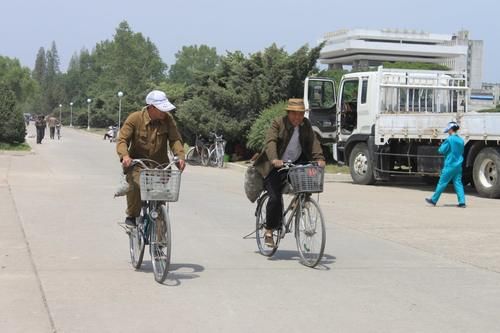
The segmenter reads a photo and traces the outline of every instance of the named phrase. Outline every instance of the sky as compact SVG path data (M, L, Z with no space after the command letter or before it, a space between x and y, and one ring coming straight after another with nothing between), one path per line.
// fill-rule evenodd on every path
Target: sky
M72 55L83 47L91 49L100 41L112 38L116 28L121 21L126 20L134 32L141 32L156 44L164 61L169 65L175 62L175 53L185 45L204 44L217 48L218 54L238 50L249 53L261 50L274 43L292 52L304 44L315 46L320 38L327 32L343 29L363 28L370 29L395 28L449 34L462 29L470 30L470 38L484 40L483 82L500 82L500 1L490 0L460 1L419 0L413 1L376 0L339 1L329 0L249 0L245 1L233 0L204 1L200 0L156 0L152 1L112 0L0 0L0 55L18 58L24 66L33 67L37 51L41 47L49 48L52 41L56 42L61 62L61 69L65 70Z

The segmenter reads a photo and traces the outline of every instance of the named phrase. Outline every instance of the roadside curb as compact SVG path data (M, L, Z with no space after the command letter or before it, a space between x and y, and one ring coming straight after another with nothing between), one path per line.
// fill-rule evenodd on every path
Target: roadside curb
M344 174L336 173L338 174L329 173L325 173L325 182L352 182L352 177L348 174ZM231 162L226 163L228 169L230 169L244 173L245 171L248 167L245 165L240 165L242 164Z

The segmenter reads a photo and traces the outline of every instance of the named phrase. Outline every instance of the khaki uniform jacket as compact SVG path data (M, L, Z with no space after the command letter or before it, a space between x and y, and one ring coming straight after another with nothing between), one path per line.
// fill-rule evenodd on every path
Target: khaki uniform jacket
M265 178L272 171L273 167L270 161L277 159L278 161L282 157L294 131L294 126L288 121L288 116L285 116L274 119L272 124L267 134L265 142L265 146L263 150L256 160L254 165L260 174ZM300 126L299 131L299 140L302 150L303 156L309 161L325 160L320 143L313 130L310 122L306 117Z
M175 121L169 112L165 119L152 121L146 108L141 110L130 114L121 128L117 142L117 152L121 161L124 156L128 155L132 158L143 158L150 159L162 164L169 163L167 145L169 144L172 151L179 159L185 159L184 145L181 136L178 131Z

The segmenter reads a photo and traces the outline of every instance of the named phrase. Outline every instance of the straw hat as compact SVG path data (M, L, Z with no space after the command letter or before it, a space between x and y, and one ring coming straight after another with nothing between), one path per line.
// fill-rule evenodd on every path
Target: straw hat
M293 98L288 100L288 104L286 110L287 111L306 112L305 107L303 99L299 99Z

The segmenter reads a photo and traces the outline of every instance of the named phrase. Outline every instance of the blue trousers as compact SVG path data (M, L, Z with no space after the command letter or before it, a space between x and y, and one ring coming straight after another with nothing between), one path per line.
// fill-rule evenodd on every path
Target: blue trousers
M465 204L465 197L464 188L462 182L462 166L454 168L445 167L442 171L435 192L431 198L434 203L437 203L442 193L446 188L448 184L452 181L454 186L455 191L457 195L459 205L460 204Z

